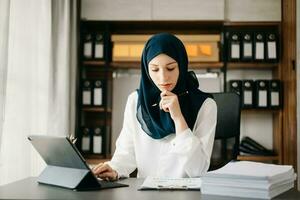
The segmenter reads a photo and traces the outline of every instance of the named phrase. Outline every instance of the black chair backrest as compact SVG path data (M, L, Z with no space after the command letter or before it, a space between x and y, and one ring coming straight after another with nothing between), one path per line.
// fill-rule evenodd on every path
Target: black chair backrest
M222 140L222 148L221 146L222 151L221 156L222 154L222 163L224 164L229 161L237 159L237 157L239 150L240 128L240 121L241 109L240 98L237 93L229 92L222 93L212 93L214 99L217 105L217 122L215 136L215 140ZM234 137L234 143L232 153L228 158L227 140Z

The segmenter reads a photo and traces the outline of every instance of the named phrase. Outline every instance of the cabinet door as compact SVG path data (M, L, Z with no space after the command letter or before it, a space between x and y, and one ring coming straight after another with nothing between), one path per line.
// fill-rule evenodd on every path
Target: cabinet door
M155 20L224 20L224 0L187 0L183 1L173 0L153 0L153 6L152 15L153 15L152 19Z
M81 19L92 20L151 20L151 0L82 0L81 7Z
M225 10L225 19L229 21L281 21L281 0L228 0L226 1Z

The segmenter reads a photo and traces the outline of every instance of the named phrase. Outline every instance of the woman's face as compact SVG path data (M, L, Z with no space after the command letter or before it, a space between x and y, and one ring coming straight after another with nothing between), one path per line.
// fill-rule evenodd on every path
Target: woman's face
M178 63L172 58L165 54L159 54L159 55L155 57L150 61L148 65L148 69L150 77L154 83L159 89L161 91L171 91L175 88L179 75L179 70Z

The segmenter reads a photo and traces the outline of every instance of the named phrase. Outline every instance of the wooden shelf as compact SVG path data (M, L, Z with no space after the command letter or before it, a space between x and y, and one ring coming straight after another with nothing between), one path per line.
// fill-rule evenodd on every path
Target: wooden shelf
M258 156L254 155L238 155L237 159L239 160L252 161L257 161L261 162L266 161L278 161L279 159L279 157L277 156L262 156L256 155Z
M278 113L282 110L278 109L262 109L254 108L252 109L243 109L241 110L243 114L244 113Z
M222 62L190 62L188 65L190 69L219 69L223 67L224 65L224 63Z
M101 66L105 65L105 61L99 60L90 60L88 61L83 61L83 65L90 65L97 66Z
M222 62L190 62L188 65L189 68L192 69L218 69L223 67L224 65L224 63ZM131 62L125 61L123 62L114 62L110 63L110 65L112 68L119 69L140 69L141 65L141 63L139 62Z
M271 22L224 22L223 25L226 26L276 26L280 25L280 22L273 22L269 21Z
M230 69L259 69L264 70L277 69L278 65L278 63L255 63L251 62L247 63L237 62L228 62L227 64L227 68Z
M112 112L111 109L104 110L106 109L102 107L84 107L83 106L82 111L91 112L107 112L111 113Z

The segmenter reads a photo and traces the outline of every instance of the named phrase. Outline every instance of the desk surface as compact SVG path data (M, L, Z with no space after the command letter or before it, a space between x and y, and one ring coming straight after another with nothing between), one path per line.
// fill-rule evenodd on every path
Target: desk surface
M74 200L78 199L101 200L156 200L156 199L171 200L175 199L178 200L219 200L223 200L246 199L244 198L238 198L218 196L205 195L201 195L200 191L138 191L139 186L143 183L143 179L137 179L133 178L127 179L120 181L122 183L129 184L129 187L109 189L93 191L78 192L62 188L40 184L38 184L35 177L31 177L9 184L0 187L0 199L70 199ZM282 194L273 199L287 200L291 200L300 199L300 192L296 191L296 188Z

